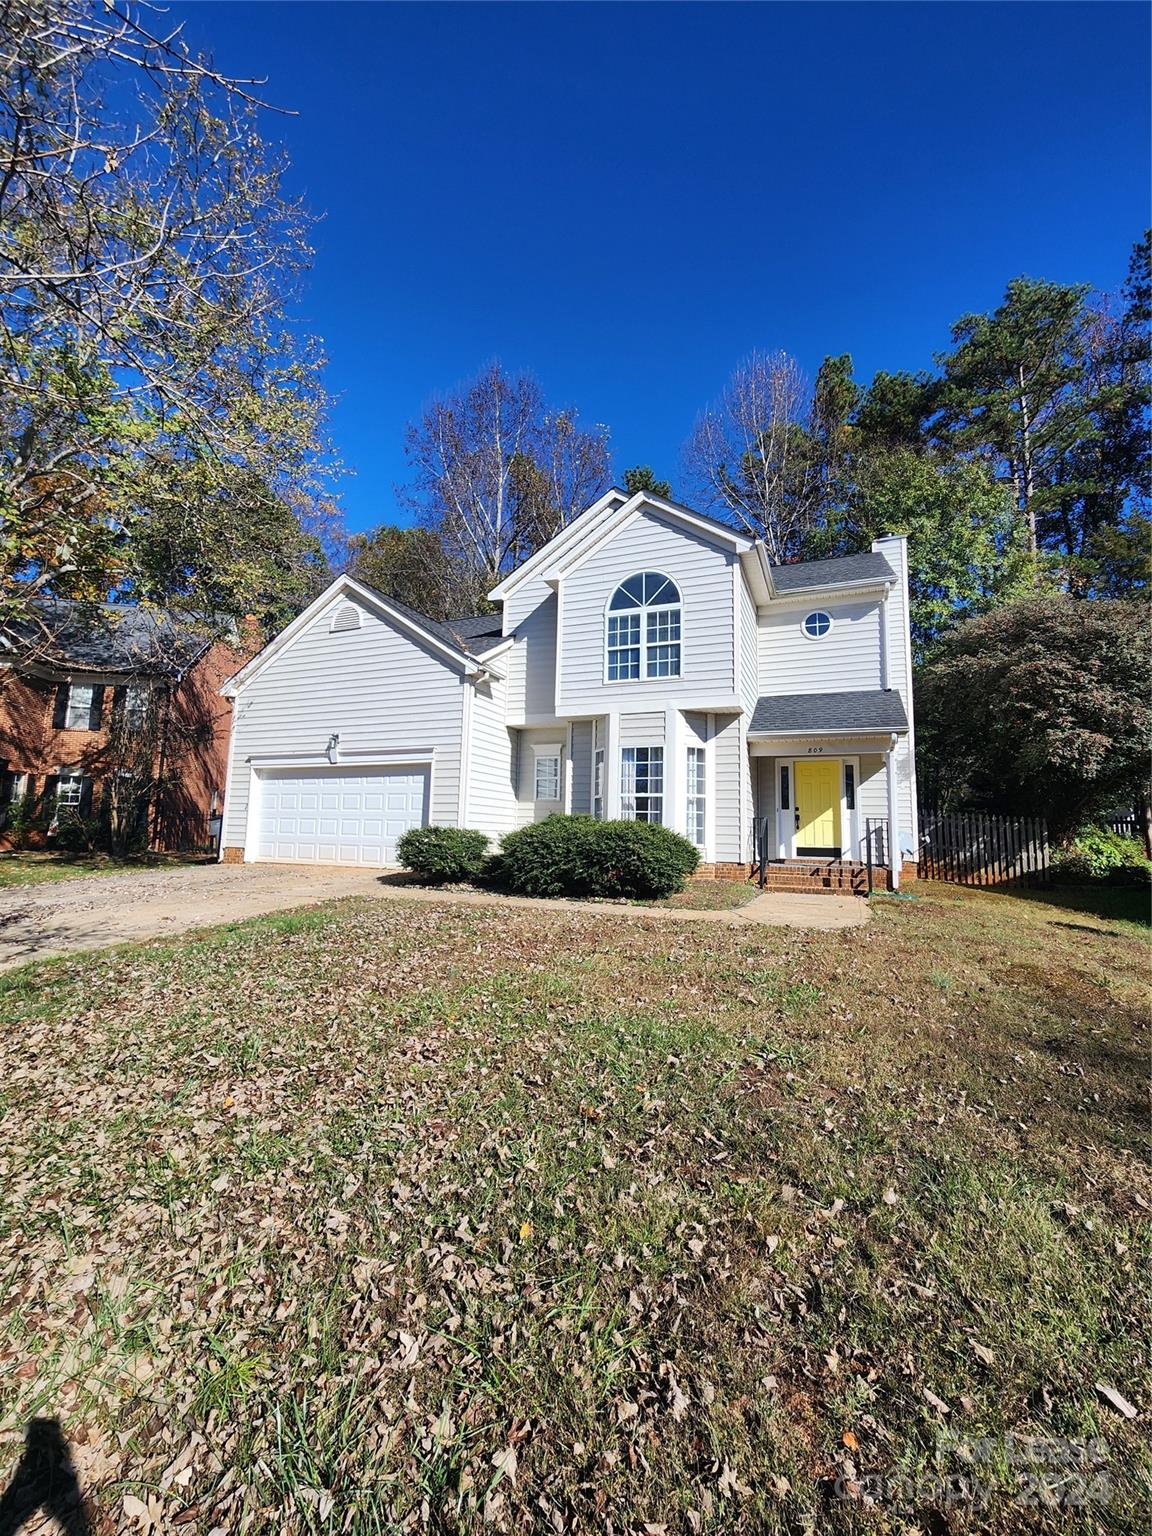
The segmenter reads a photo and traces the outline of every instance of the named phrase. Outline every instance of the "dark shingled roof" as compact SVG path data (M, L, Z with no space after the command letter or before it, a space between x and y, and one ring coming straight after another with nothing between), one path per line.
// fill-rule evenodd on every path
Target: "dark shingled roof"
M125 604L85 604L61 599L37 604L36 617L10 625L7 633L17 659L82 672L178 676L208 648L211 638L189 622L164 611Z
M861 733L907 731L907 717L899 694L891 690L867 690L865 691L766 696L758 699L749 727L749 735L774 734L801 734L809 732L838 731Z
M361 586L372 592L384 602L400 612L451 649L473 655L488 649L502 635L502 621L499 614L471 616L441 622L432 619L418 610L356 578Z
M878 582L895 579L895 573L883 555L871 552L847 556L771 567L772 578L776 591L782 593L852 583Z
M500 613L495 614L468 616L446 620L447 627L463 642L487 642L492 643L503 638L503 622Z

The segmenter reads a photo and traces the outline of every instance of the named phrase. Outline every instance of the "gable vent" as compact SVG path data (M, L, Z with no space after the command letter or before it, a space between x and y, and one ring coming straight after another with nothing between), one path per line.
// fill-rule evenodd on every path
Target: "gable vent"
M358 630L361 626L361 611L355 604L345 603L338 608L331 623L331 632Z

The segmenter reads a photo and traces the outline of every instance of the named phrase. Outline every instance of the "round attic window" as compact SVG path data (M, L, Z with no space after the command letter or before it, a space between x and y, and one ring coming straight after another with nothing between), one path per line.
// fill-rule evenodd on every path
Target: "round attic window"
M815 639L823 638L830 630L832 626L831 616L825 611L819 610L808 614L804 619L802 627L806 636Z

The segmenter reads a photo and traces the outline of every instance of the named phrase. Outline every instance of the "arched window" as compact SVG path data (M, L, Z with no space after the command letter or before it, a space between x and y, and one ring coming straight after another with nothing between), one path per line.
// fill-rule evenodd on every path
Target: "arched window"
M681 671L681 597L676 585L668 578L656 572L643 572L632 576L617 588L609 604L606 635L607 677L609 681L678 677Z

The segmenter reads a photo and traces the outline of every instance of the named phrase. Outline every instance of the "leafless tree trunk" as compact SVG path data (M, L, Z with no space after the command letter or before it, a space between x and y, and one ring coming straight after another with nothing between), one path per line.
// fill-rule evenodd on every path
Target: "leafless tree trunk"
M448 553L484 592L606 489L610 472L606 431L602 426L589 431L578 428L574 411L549 412L538 382L529 375L510 375L495 361L466 387L431 403L420 422L408 428L406 449L414 479L400 494L425 523L439 534Z
M685 449L685 467L690 483L708 508L726 515L756 537L764 540L773 564L795 558L804 535L813 525L819 513L821 483L819 457L809 428L811 417L811 387L794 359L782 352L767 354L753 353L733 374L719 402L701 415Z

